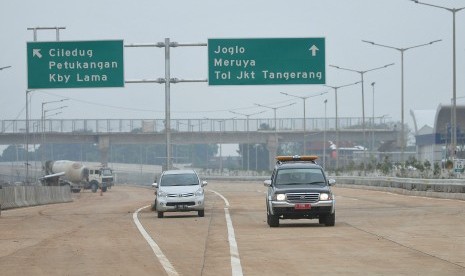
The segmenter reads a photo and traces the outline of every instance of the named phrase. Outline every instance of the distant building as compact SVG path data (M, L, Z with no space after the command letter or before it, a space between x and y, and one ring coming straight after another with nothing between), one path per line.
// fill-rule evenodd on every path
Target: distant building
M423 161L427 160L433 163L437 162L440 163L448 159L453 150L450 145L451 141L451 105L446 106L440 105L436 110L411 110L410 113L413 118L415 130L415 134L417 158L418 160ZM456 110L457 126L456 130L457 134L457 143L456 154L458 158L465 158L464 143L465 145L465 106L461 105L462 106L457 105Z

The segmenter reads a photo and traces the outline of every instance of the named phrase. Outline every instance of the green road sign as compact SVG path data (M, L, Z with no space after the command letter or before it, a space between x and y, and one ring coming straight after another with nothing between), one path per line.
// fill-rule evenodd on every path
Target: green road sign
M102 87L124 87L123 40L105 40L103 41L69 41L47 42L27 42L28 89L60 88L79 88Z
M463 173L465 169L465 160L461 159L457 159L453 161L455 161L455 167L454 171L457 173Z
M208 42L209 85L263 85L286 84L325 84L325 38L255 38L253 39L209 39Z

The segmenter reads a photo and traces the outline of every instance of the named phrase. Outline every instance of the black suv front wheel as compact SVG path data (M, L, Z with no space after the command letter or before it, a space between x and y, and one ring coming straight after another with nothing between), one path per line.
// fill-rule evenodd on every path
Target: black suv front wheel
M320 214L319 220L319 224L324 224L326 226L334 226L335 224L335 213L331 213L333 214L321 215Z
M279 227L279 216L270 214L269 210L267 210L267 224L271 227Z

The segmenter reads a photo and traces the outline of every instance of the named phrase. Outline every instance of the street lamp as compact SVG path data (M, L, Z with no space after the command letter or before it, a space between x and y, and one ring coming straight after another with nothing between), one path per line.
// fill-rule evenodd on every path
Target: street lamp
M401 54L401 142L400 140L401 146L401 160L402 164L404 161L405 141L404 118L404 52L411 49L420 47L425 46L431 45L442 40L436 40L426 43L408 47L402 48L395 47L387 45L380 44L370 41L363 40L361 41L372 45L396 50L400 52Z
M217 120L218 124L219 122L220 130L220 149L220 173L222 176L223 169L223 165L222 148L222 142L223 144L222 137L222 132L225 131L225 121L228 119L220 119L222 120ZM231 120L236 118L234 117L229 119L231 119Z
M296 98L299 98L303 100L303 133L304 131L303 140L303 154L306 155L306 100L309 98L318 96L323 95L327 93L327 91L323 92L322 92L316 95L308 96L304 97L286 93L284 92L280 92L281 94L289 96Z
M249 117L251 116L260 114L265 112L266 111L255 112L257 113L246 114L234 111L229 111L232 113L237 115L241 115L246 116L246 121L247 139L247 172L249 171L250 165L249 167L250 159L250 153L249 149L250 139L249 134L250 136L249 129Z
M451 114L451 127L452 135L451 142L452 158L454 159L456 155L457 135L457 131L456 108L456 25L455 23L456 13L464 9L465 7L459 8L449 8L437 5L425 3L420 2L416 0L410 0L413 2L423 5L429 6L446 10L452 12L453 18L453 98L452 96L453 102Z
M64 112L59 111L61 112L56 112L52 114L48 115L46 115L46 117L50 117L61 114L62 113ZM46 110L45 112L52 111L50 110ZM64 109L66 106L63 106Z
M327 99L325 99L324 102L325 107L324 116L324 127L323 144L323 168L325 171L326 157L326 139L327 121Z
M278 146L277 127L276 110L282 108L290 106L295 104L295 102L292 103L275 107L268 106L255 103L255 105L266 108L271 109L274 111L274 116L275 140L275 150L274 154L276 155L277 154ZM270 167L270 169L273 164L273 162L270 162ZM270 161L273 159L271 155L270 156Z
M26 170L26 178L25 182L28 183L29 183L29 154L28 156L29 148L29 93L35 91L33 90L26 90L26 140L26 154L25 152L26 158L26 164L25 162Z
M374 144L375 138L374 140L375 132L375 120L374 122L375 116L375 82L373 82L371 83L373 95L372 100L372 140L371 151L374 152Z
M338 170L339 166L339 146L340 148L339 141L339 137L338 118L338 106L337 93L338 89L345 87L351 86L360 83L360 81L352 83L338 86L334 86L324 85L330 88L334 89L335 93L335 119L336 139L336 170Z
M390 66L394 65L394 63L390 63L380 67L377 67L366 70L354 70L354 69L339 67L341 66L329 65L330 66L339 69L353 72L361 74L362 102L362 123L363 139L363 143L366 144L365 123L365 118L364 97L364 75L365 73L377 70L386 68ZM364 147L364 154L363 167L364 173L365 175L366 161L366 151Z
M44 149L41 151L42 157L42 166L45 171L45 122L46 112L53 111L51 110L56 110L64 108L65 107L56 108L54 109L44 110L45 105L52 103L56 103L65 101L70 99L65 98L67 99L63 99L54 101L42 102L41 115L41 124L42 136L42 140L41 147Z

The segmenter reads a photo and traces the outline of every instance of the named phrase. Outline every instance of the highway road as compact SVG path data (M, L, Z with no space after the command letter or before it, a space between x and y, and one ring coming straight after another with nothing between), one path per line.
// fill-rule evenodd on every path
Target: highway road
M325 227L318 224L317 220L282 220L279 228L269 228L266 223L265 198L265 188L261 182L219 182L212 181L207 185L205 217L198 217L196 212L186 213L166 213L162 220L149 207L155 197L152 189L130 186L117 186L104 194L85 192L76 195L72 203L59 204L2 211L0 219L0 272L2 276L15 275L465 275L465 201L406 196L392 193L335 187L337 203L336 227Z

